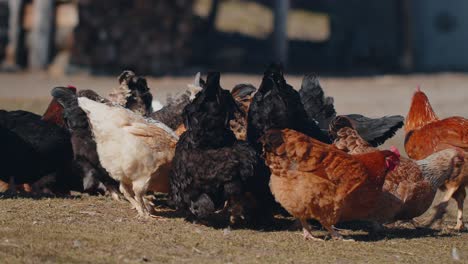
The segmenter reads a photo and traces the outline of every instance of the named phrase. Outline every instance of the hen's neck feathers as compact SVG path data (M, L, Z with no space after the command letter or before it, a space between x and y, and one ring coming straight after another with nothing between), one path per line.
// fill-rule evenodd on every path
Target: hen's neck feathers
M422 173L424 179L428 181L433 189L436 190L445 183L445 182L451 175L454 169L454 166L452 161L454 156L453 151L455 150L444 150L431 155L425 159L416 162L418 165Z
M358 154L372 152L377 150L372 147L369 143L362 139L357 132L357 131L349 127L345 127L338 130L334 144L337 148L351 154Z
M373 183L378 187L382 187L385 180L387 170L385 162L385 158L380 151L376 151L368 153L352 155L365 165L369 174L368 181Z
M407 133L414 130L419 129L428 124L439 120L432 107L426 95L420 91L416 91L413 97L411 106L405 122L405 132Z

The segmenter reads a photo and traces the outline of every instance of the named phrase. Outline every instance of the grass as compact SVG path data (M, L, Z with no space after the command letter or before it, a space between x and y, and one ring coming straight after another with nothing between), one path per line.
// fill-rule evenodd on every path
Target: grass
M345 242L335 241L315 242L303 241L300 231L286 231L283 224L279 230L269 231L219 229L187 222L176 214L166 210L167 219L159 220L143 220L136 218L136 212L125 202L116 202L107 197L94 197L77 195L69 198L2 198L0 210L0 257L3 263L138 263L146 262L189 263L287 263L353 263L360 262L383 263L408 262L443 263L452 261L452 250L459 252L461 258L466 260L465 256L468 246L465 242L468 237L466 233L461 234L444 231L439 232L435 231L395 228L388 231L385 236L369 239L366 232L360 230L343 232L360 242ZM326 235L324 231L315 231L318 236ZM292 224L292 220L288 220L287 224Z

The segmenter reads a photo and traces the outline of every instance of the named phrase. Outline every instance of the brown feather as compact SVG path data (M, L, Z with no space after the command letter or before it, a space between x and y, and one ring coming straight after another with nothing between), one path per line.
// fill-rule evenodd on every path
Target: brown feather
M377 151L357 156L352 156L337 149L293 130L287 129L280 131L271 129L261 140L264 146L266 162L271 170L270 188L277 201L291 214L300 219L316 219L328 230L345 214L346 219L354 219L364 214L364 210L354 214L349 212L357 210L356 205L361 205L365 203L375 203L376 199L369 194L361 200L357 192L364 187L364 191L375 190L375 194L381 190L385 173L385 157L392 154Z
M418 129L432 122L439 120L432 107L426 95L422 91L418 90L413 96L411 106L405 122L405 132L407 133L413 130Z

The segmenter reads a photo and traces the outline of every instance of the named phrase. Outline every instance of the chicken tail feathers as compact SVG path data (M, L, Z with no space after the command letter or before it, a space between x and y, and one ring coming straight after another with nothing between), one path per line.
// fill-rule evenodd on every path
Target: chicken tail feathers
M369 118L361 115L355 114L350 114L352 115L347 115L353 127L363 139L370 143L374 148L382 144L387 140L395 135L398 130L403 127L404 123L404 117L399 115L390 116L386 116L379 118Z
M320 128L323 129L327 129L331 120L336 116L336 112L334 106L334 102L333 97L326 97L320 84L318 77L314 74L308 74L304 76L301 87L299 91L300 96L306 112L309 118L317 121Z

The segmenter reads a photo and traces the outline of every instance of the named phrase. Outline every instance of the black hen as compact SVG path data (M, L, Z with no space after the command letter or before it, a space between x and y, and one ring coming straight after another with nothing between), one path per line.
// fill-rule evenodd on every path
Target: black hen
M313 74L309 74L304 77L301 88L299 92L306 111L309 117L318 121L319 125L322 129L329 129L330 124L332 123L336 116L336 112L333 103L334 101L332 97L325 97L324 93L317 76ZM392 137L403 125L404 117L399 115L389 116L385 116L381 118L370 118L357 114L351 114L349 115L345 115L349 120L354 128L364 140L368 142L375 147L382 144L388 139ZM330 128L331 132L334 128Z
M170 178L171 192L170 196L176 207L188 210L199 219L207 218L217 210L223 208L227 202L226 208L231 212L231 220L239 216L249 216L245 211L248 205L252 206L256 203L247 202L248 197L259 197L258 202L268 193L268 179L256 173L258 160L257 154L246 142L238 141L229 127L229 122L233 117L233 113L237 107L229 91L223 90L219 84L220 73L209 73L207 80L207 85L184 110L184 121L187 129L181 136L176 148L173 164L173 171Z
M33 183L44 177L44 182L49 183L45 186L40 186L43 191L47 190L56 194L65 194L72 190L82 191L81 179L74 174L72 165L73 155L69 134L66 130L54 124L44 121L41 116L25 111L11 111L11 112L0 110L0 144L2 148L0 179L8 182L12 176L14 184Z
M323 142L327 143L331 142L329 138L317 125L314 120L310 119L305 112L299 93L293 89L293 87L287 84L284 78L281 65L271 64L264 74L262 82L249 107L247 137L249 142L260 152L261 146L258 141L260 137L264 135L269 129L280 129L289 128L298 131Z
M118 182L111 178L105 169L101 165L97 151L97 147L91 131L86 113L79 107L77 97L71 90L64 87L57 87L52 90L51 95L64 107L63 116L66 126L69 130L71 135L71 139L74 155L74 159L80 170L80 174L83 178L83 186L85 191L93 193L103 189L101 185L101 182L116 200L118 197ZM94 95L91 93L87 92L86 95ZM99 99L97 93L95 99Z

